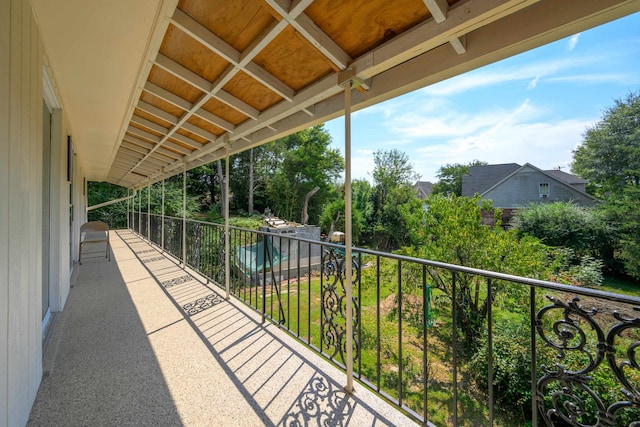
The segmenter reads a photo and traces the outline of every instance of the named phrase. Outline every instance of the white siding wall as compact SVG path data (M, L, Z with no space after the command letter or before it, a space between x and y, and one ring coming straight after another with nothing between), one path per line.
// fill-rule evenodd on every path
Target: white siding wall
M29 1L24 0L0 0L2 58L0 62L0 139L0 197L2 201L0 211L0 248L1 293L0 348L0 425L25 425L42 376L41 309L41 244L42 110L42 45Z
M0 0L0 427L25 425L42 376L42 316L41 309L42 289L42 155L43 45L29 0ZM52 179L51 184L52 246L53 288L51 306L53 311L61 310L69 292L70 267L69 250L70 239L69 216L69 185L66 179L66 139L69 129L62 110L56 109L52 119ZM81 162L76 157L74 202L75 208L74 236L85 217Z
M0 0L0 426L6 426L8 422L8 368L7 364L8 352L8 279L9 251L7 238L9 226L9 205L8 201L9 191L9 143L9 102L10 82L9 78L10 68L8 59L10 55L10 3L6 0Z

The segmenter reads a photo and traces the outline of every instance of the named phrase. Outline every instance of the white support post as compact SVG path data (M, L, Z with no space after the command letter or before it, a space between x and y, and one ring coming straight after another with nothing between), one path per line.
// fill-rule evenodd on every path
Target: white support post
M139 191L138 194L138 218L138 234L140 235L142 234L141 225L141 206L142 200L141 191Z
M225 170L225 204L224 208L225 222L225 283L226 299L230 299L230 234L229 211L229 144L226 145Z
M161 247L163 253L164 251L164 245L165 223L165 180L163 177L162 184L162 192L161 213Z
M353 380L353 301L352 297L353 293L352 288L352 208L351 185L351 94L352 78L350 78L344 87L345 115L345 182L344 186L345 192L345 258L343 262L346 263L345 270L346 326L346 365L347 383L344 390L348 393L354 393Z
M147 195L147 237L149 241L151 241L150 228L151 217L149 216L151 215L150 210L150 184L147 188L148 188Z
M131 189L127 188L127 225L127 229L130 229L130 200L129 196L130 190Z
M185 161L183 171L183 207L182 230L182 267L185 268L186 266L186 178L187 166Z

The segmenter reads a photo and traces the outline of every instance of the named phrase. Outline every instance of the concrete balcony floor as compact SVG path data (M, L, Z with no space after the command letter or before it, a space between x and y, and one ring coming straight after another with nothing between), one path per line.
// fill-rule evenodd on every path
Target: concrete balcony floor
M223 293L190 270L183 270L175 261L127 230L111 231L112 261L108 262L98 247L94 253L85 252L82 266L77 264L72 281L72 288L64 311L58 314L44 353L44 374L28 425L67 426L133 425L238 426L320 425L386 426L415 425L411 420L359 384L354 395L344 393L345 375L271 323L260 324L260 316L235 299L225 301Z

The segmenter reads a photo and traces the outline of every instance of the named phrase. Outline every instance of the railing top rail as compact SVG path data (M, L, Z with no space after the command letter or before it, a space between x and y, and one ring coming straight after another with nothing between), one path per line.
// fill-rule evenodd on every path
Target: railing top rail
M548 289L575 294L631 304L640 306L640 298L626 295L612 293L590 288L585 288L537 279L524 277L503 273L462 266L443 262L418 258L362 248L353 247L354 254L360 253L373 256L377 256L431 267L444 269L455 272L480 276L491 279L500 280L523 284L531 287ZM288 234L278 234L267 231L253 230L233 226L229 226L231 230L249 231L259 235L289 239L312 244L341 249L345 245L299 237ZM186 219L189 221L224 228L223 224L191 219ZM174 218L174 217L165 216L165 218ZM181 220L183 218L175 218Z

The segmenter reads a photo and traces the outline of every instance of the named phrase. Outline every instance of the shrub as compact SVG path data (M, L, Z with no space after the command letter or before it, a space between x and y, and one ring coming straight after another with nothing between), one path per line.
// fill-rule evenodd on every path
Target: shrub
M590 287L599 286L603 283L604 279L602 272L603 266L603 262L588 255L577 256L575 250L568 248L556 248L551 255L553 260L552 265L552 275L550 279L555 282L566 283L578 286L583 286Z
M524 321L524 317L497 324L494 330L493 344L494 394L496 402L500 408L521 417L518 421L522 423L529 418L531 403L531 357L529 325ZM469 371L478 386L484 390L488 389L487 379L488 375L488 347L487 335L485 330L481 343L476 352L472 357L469 366Z
M527 234L541 239L543 243L550 246L571 248L580 255L588 255L600 258L612 257L612 245L614 230L608 224L603 214L597 210L578 206L571 202L555 202L547 204L532 205L517 212L513 221L513 225L522 234Z

